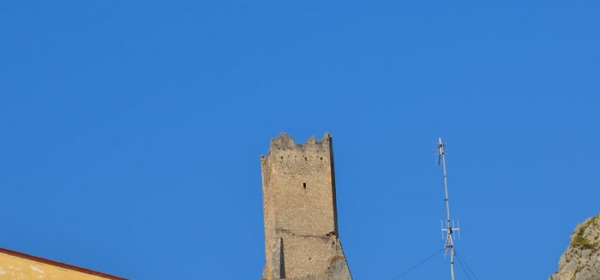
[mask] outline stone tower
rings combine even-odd
[[[304,144],[297,144],[290,136],[283,134],[271,140],[269,153],[265,156],[261,156],[263,191],[266,263],[263,273],[262,280],[277,280],[281,279],[298,280],[352,280],[338,235],[333,156],[331,137],[327,132],[321,141],[316,141],[314,136]]]

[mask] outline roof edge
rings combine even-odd
[[[81,267],[76,266],[63,263],[47,259],[26,254],[10,250],[4,248],[0,248],[0,253],[11,255],[17,257],[28,259],[34,261],[43,263],[79,272],[96,276],[103,277],[113,280],[128,280],[128,279],[92,270]]]

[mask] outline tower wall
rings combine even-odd
[[[326,134],[320,142],[313,137],[304,144],[297,144],[289,135],[283,134],[272,140],[268,155],[260,158],[262,165],[266,263],[262,279],[272,280],[279,279],[350,279],[350,275],[338,237],[332,141],[330,135]]]

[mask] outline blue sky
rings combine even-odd
[[[299,142],[331,132],[334,144],[340,236],[354,279],[393,279],[443,246],[439,221],[445,218],[441,170],[436,164],[436,139],[443,137],[447,145],[448,178],[452,216],[460,220],[461,238],[455,245],[478,279],[546,279],[555,269],[575,225],[598,212],[600,156],[600,3],[596,1],[263,1],[4,1],[0,3],[0,214],[2,220],[1,247],[134,279],[259,279],[264,261],[260,155],[267,153],[270,139],[285,131]],[[449,261],[440,254],[400,279],[449,279]],[[456,279],[468,279],[459,265]]]

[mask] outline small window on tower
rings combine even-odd
[[[304,181],[303,186],[303,188],[306,189],[306,183]]]

